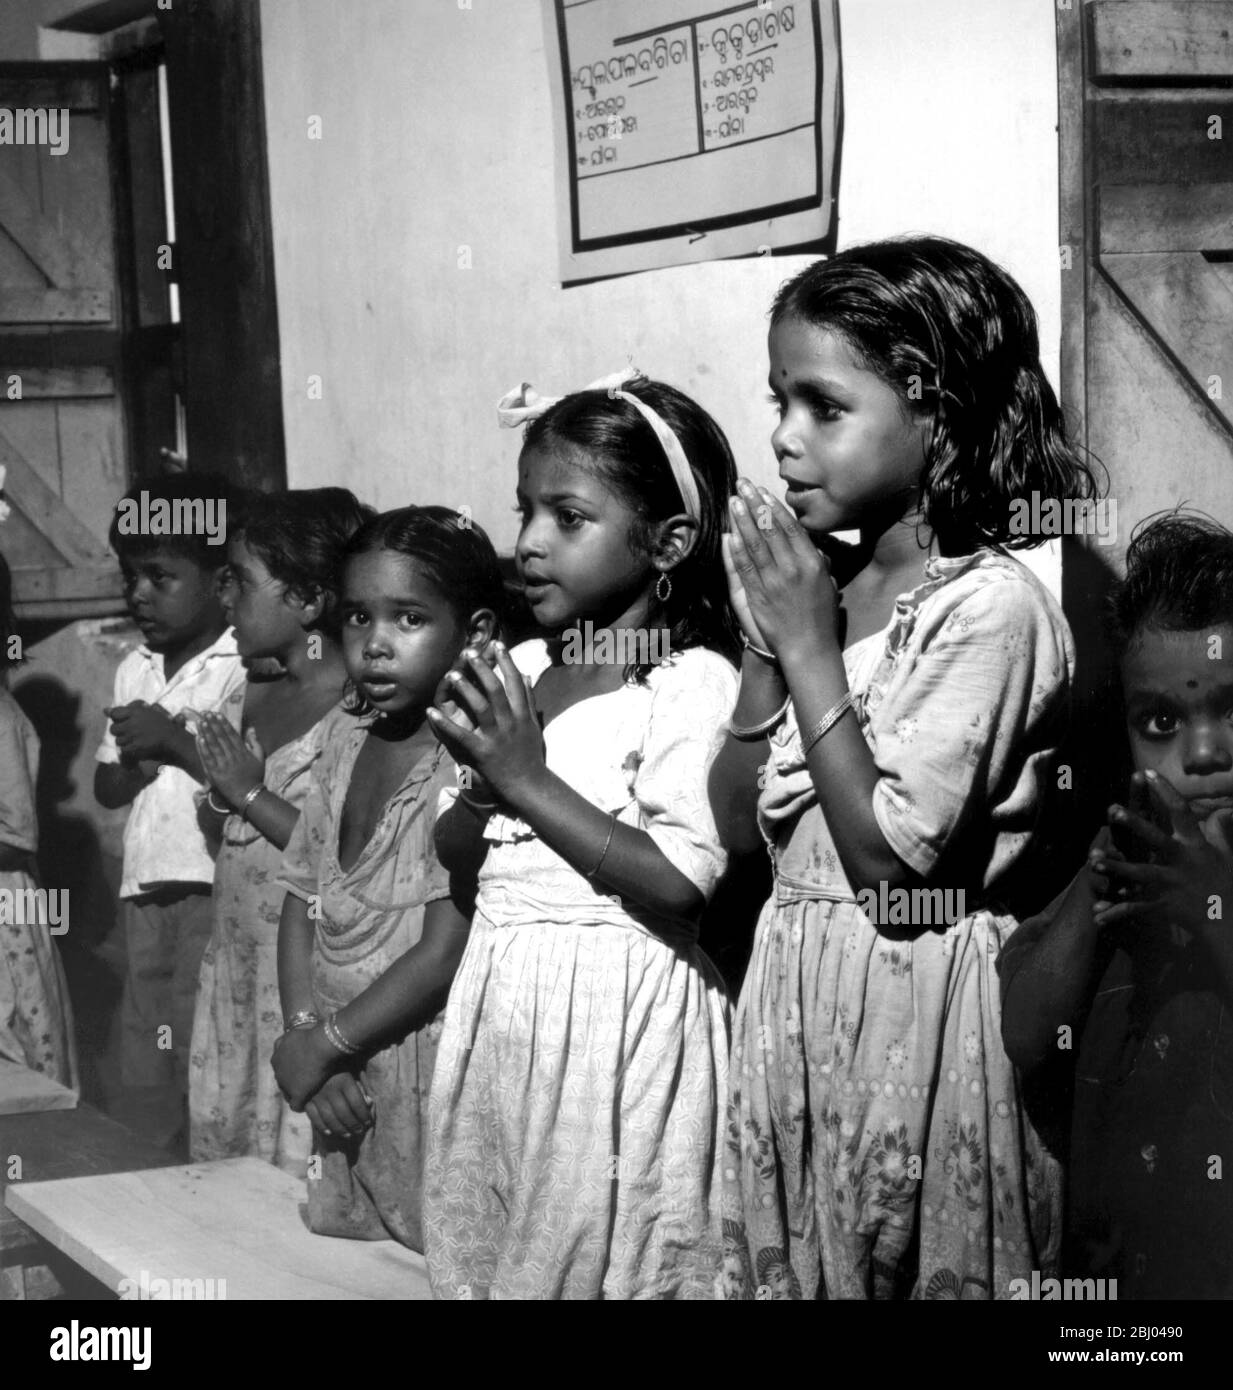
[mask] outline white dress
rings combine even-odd
[[[442,1298],[713,1298],[720,1266],[720,1176],[730,1011],[718,973],[696,943],[696,926],[653,918],[600,893],[516,818],[492,816],[471,936],[450,996],[431,1097],[425,1196],[426,1252],[435,1293]],[[577,703],[549,722],[544,731],[547,766],[594,805],[649,833],[675,867],[709,897],[726,866],[707,798],[707,776],[736,698],[737,672],[717,653],[692,648],[652,671],[645,686],[630,685]],[[536,640],[514,649],[513,660],[533,680],[550,665],[546,645]]]

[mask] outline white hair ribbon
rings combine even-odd
[[[606,390],[610,398],[619,398],[631,403],[654,431],[668,461],[688,515],[696,521],[701,519],[700,495],[694,475],[677,435],[656,411],[633,394],[619,388],[644,376],[637,368],[631,366],[590,383],[581,390]],[[498,421],[501,426],[512,428],[535,420],[565,397],[546,397],[534,391],[529,383],[524,382],[503,396],[498,403]]]

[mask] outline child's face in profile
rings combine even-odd
[[[1136,770],[1159,772],[1190,805],[1190,811],[1201,820],[1217,810],[1233,806],[1233,624],[1206,631],[1171,632],[1144,627],[1121,660],[1121,678],[1127,714],[1127,727]]]
[[[238,651],[242,657],[278,655],[303,632],[294,606],[283,587],[271,574],[260,555],[249,549],[241,534],[228,541],[228,570],[223,589],[223,602],[227,620],[233,625]]]
[[[204,637],[220,635],[226,626],[220,595],[220,567],[201,565],[190,556],[165,548],[123,555],[120,560],[126,599],[130,612],[141,631],[146,645],[154,652],[173,653]]]
[[[467,627],[417,563],[401,553],[381,549],[354,556],[347,561],[341,605],[343,651],[347,672],[367,701],[383,715],[402,718],[419,716],[433,702],[438,686],[467,641]]]
[[[552,443],[524,450],[519,462],[518,507],[523,519],[516,547],[516,558],[526,600],[539,626],[549,630],[559,629],[575,619],[589,618],[598,623],[618,623],[625,619],[634,626],[657,575],[647,556],[635,553],[629,541],[635,515],[585,464],[585,455],[570,446]]]
[[[912,417],[894,388],[860,363],[844,338],[790,315],[772,326],[769,337],[770,368],[768,382],[781,418],[771,437],[782,480],[787,484],[785,501],[812,535],[859,528],[880,516],[897,519],[913,506],[919,490],[929,432],[929,416]]]

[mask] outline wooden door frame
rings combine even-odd
[[[280,353],[266,138],[259,0],[179,0],[171,10],[157,10],[167,61],[177,242],[175,256],[180,294],[190,468],[210,468],[248,487],[270,491],[287,486]]]
[[[243,485],[266,491],[287,486],[280,353],[266,139],[259,0],[178,0],[167,10],[152,0],[84,0],[79,11],[59,18],[49,29],[96,37],[103,55],[119,67],[139,64],[158,51],[167,68],[176,234],[173,263],[181,300],[180,382],[187,420],[189,467],[216,471]],[[134,438],[130,472],[135,479],[158,470],[158,457]],[[140,47],[121,56],[107,53],[107,40],[127,32]]]

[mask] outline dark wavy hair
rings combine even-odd
[[[1216,626],[1233,625],[1233,532],[1203,514],[1178,509],[1143,519],[1136,527],[1127,550],[1125,578],[1110,591],[1107,609],[1108,625],[1114,651],[1120,659],[1145,629],[1179,632],[1207,630]]]
[[[1068,439],[1059,404],[1041,366],[1036,315],[1023,290],[1003,269],[970,247],[939,237],[910,237],[852,247],[812,265],[780,287],[771,310],[772,326],[790,317],[841,336],[860,362],[894,389],[911,415],[934,417],[921,485],[922,513],[946,553],[959,554],[990,543],[1013,549],[1038,545],[1044,537],[1010,533],[1011,504],[1036,491],[1042,498],[1091,499],[1101,492],[1095,476]]]
[[[250,499],[241,524],[231,532],[261,559],[273,578],[303,602],[320,593],[325,600],[322,615],[313,626],[335,637],[339,629],[338,603],[343,559],[348,542],[361,526],[376,515],[374,508],[360,503],[351,491],[338,486],[257,495]]]
[[[466,623],[475,611],[487,608],[494,612],[499,626],[504,620],[505,593],[497,555],[485,531],[466,515],[442,506],[411,506],[382,513],[369,520],[352,535],[343,555],[343,567],[353,556],[387,550],[411,559],[450,607],[460,623]],[[349,681],[346,709],[353,713],[365,713],[371,706]]]
[[[656,619],[669,629],[674,651],[703,645],[734,660],[739,650],[739,629],[730,604],[720,550],[729,497],[736,491],[736,468],[728,441],[711,415],[684,393],[658,380],[638,379],[621,388],[648,404],[675,433],[690,464],[699,494],[701,515],[694,549],[670,572],[671,593],[665,605],[654,599]],[[655,431],[633,405],[600,389],[569,394],[528,426],[523,447],[527,449],[559,443],[573,446],[589,456],[593,472],[635,514],[629,545],[651,555],[655,524],[685,511],[683,498]],[[625,669],[625,679],[643,681],[653,666],[631,662]]]

